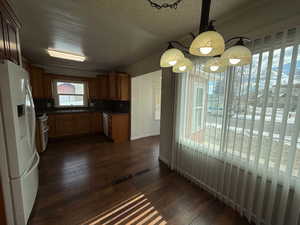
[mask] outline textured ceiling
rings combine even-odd
[[[185,0],[179,5],[177,10],[168,9],[160,10],[150,7],[149,3],[145,0],[11,0],[22,23],[22,29],[20,33],[23,55],[33,63],[50,67],[65,68],[71,68],[83,71],[94,71],[99,72],[129,65],[162,48],[168,40],[179,38],[198,27],[199,23],[201,4],[201,0]],[[250,3],[258,0],[213,0],[212,5],[211,18],[222,20],[223,17],[230,16],[236,11]],[[80,63],[52,58],[47,55],[46,48],[54,48],[64,51],[77,53],[86,55],[88,58],[87,62]],[[161,3],[164,0],[156,0]]]

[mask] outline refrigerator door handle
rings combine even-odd
[[[34,104],[30,88],[28,82],[26,86],[26,91],[29,97],[30,102],[31,106],[30,108],[31,110],[31,117],[32,115],[31,120],[32,131],[31,142],[31,147],[35,149],[35,140],[36,124],[35,113]]]
[[[35,155],[37,159],[34,165],[30,168],[24,173],[24,177],[26,177],[30,174],[31,174],[32,171],[36,169],[36,168],[39,164],[40,160],[40,157],[37,151],[35,154]]]

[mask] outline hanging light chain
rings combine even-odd
[[[178,4],[179,4],[184,0],[177,0],[173,3],[167,3],[159,4],[151,0],[147,0],[150,4],[153,7],[157,9],[167,8],[176,9],[177,9]]]

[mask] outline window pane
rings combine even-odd
[[[197,88],[196,99],[196,106],[202,106],[203,104],[203,88]]]
[[[57,93],[60,94],[70,94],[68,95],[76,94],[83,95],[84,93],[84,83],[80,83],[62,82],[57,82]]]
[[[84,100],[83,96],[79,96],[65,95],[59,95],[59,105],[62,106],[83,106],[84,104]]]

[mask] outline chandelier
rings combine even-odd
[[[185,55],[203,56],[208,57],[213,57],[206,62],[203,69],[205,72],[214,73],[225,71],[228,66],[240,66],[250,64],[252,57],[251,51],[245,46],[245,41],[250,41],[248,38],[239,36],[238,37],[234,37],[225,42],[225,41],[221,34],[217,32],[214,26],[214,20],[209,21],[209,17],[211,0],[202,0],[201,20],[200,21],[199,35],[197,37],[192,33],[189,34],[194,38],[189,48],[177,41],[170,41],[167,50],[162,55],[160,61],[160,67],[173,67],[173,73],[180,73],[192,70],[193,66],[192,61],[185,57]],[[170,7],[166,3],[159,5],[150,0],[152,6],[160,9]],[[234,39],[238,41],[229,48],[225,50],[225,44],[231,43]],[[179,0],[173,3],[176,4],[176,9],[178,4],[183,0]],[[175,45],[179,48],[174,47]]]
[[[177,0],[172,3],[164,3],[160,4],[157,2],[153,0],[147,0],[150,4],[153,7],[157,9],[167,8],[176,9],[177,9],[178,5],[179,4],[184,0]]]

